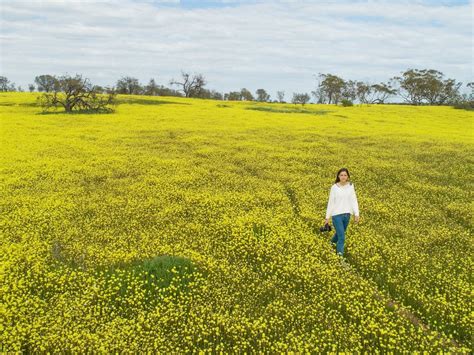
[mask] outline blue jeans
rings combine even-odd
[[[347,229],[350,219],[350,213],[345,213],[332,216],[332,223],[335,229],[335,233],[331,240],[332,243],[336,244],[336,252],[341,255],[343,255],[344,250],[345,232]]]

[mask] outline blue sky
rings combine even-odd
[[[177,1],[171,1],[167,4],[174,6],[179,6],[187,8],[203,8],[216,7],[237,6],[243,4],[255,4],[269,2],[264,0],[249,0],[245,1],[239,0],[184,0],[179,0]],[[419,1],[411,1],[414,3],[416,2],[422,4],[433,6],[451,6],[468,5],[470,1],[466,0],[423,0]],[[157,0],[156,3],[163,5],[163,2]],[[297,1],[287,1],[287,3],[295,2]],[[358,2],[363,2],[362,0],[358,0]],[[326,3],[332,2],[330,1],[326,1]],[[352,1],[353,4],[357,1]],[[337,1],[332,1],[334,3]],[[154,2],[153,0],[149,1]]]
[[[412,1],[355,1],[263,0],[259,1],[211,0],[36,0],[3,0],[1,4],[0,51],[0,72],[14,82],[24,87],[33,82],[35,76],[43,74],[84,74],[95,84],[112,85],[121,77],[127,75],[136,77],[144,84],[152,77],[160,84],[167,85],[172,78],[178,77],[181,70],[203,74],[209,81],[208,87],[223,92],[247,88],[253,92],[259,88],[265,88],[274,99],[278,90],[285,91],[288,99],[295,92],[310,92],[315,86],[315,76],[319,73],[333,73],[348,79],[376,82],[385,81],[408,68],[430,68],[442,71],[448,76],[463,82],[473,81],[473,3],[468,1],[436,1],[432,0]]]
[[[238,6],[238,2],[231,3],[227,3],[219,1],[210,1],[202,0],[204,1],[188,0],[182,0],[176,5],[182,7],[191,9],[200,8],[220,7],[233,6]]]

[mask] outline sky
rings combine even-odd
[[[275,100],[277,91],[284,91],[288,100],[294,92],[302,93],[314,90],[318,73],[330,73],[349,79],[373,83],[385,81],[409,68],[439,70],[449,77],[465,83],[473,80],[473,1],[451,0],[387,1],[227,0],[0,0],[0,74],[26,89],[38,74],[67,75],[83,74],[94,84],[112,86],[123,76],[137,77],[143,85],[153,77],[158,84],[169,86],[170,79],[179,78],[181,71],[203,74],[208,82],[207,88],[222,92],[237,91],[244,87],[253,92],[263,87]]]

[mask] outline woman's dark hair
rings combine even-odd
[[[348,169],[346,168],[341,168],[337,173],[335,183],[339,182],[340,181],[339,176],[340,173],[344,171],[347,173],[348,177],[348,179],[350,179],[350,175]]]

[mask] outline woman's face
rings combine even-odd
[[[344,171],[343,171],[337,176],[339,176],[339,180],[343,183],[344,183],[348,180],[348,176],[346,172]]]

